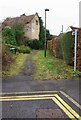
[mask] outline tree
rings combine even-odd
[[[47,28],[46,33],[46,40],[50,40],[51,39],[49,30]]]
[[[23,27],[20,25],[16,25],[12,27],[12,28],[14,32],[15,38],[17,42],[18,45],[20,45],[24,44],[24,36]]]
[[[39,17],[40,29],[39,40],[41,41],[42,45],[43,49],[44,47],[45,35],[45,29],[43,25],[43,21],[42,21],[41,17]]]
[[[25,13],[20,16],[26,16]]]
[[[12,29],[10,28],[4,28],[2,32],[3,40],[3,42],[9,44],[13,45],[17,45],[17,43],[15,37],[15,36]]]
[[[43,25],[43,21],[42,21],[41,17],[39,17],[40,29],[39,39],[41,42],[44,49],[45,37],[45,29]],[[47,28],[46,33],[46,40],[51,40],[53,37],[53,35],[51,35],[49,30]]]

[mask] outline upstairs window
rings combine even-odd
[[[36,25],[38,25],[38,20],[36,20]]]
[[[26,22],[26,24],[29,24],[29,22]]]

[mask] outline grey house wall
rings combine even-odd
[[[30,23],[25,24],[24,28],[25,36],[26,37],[30,39],[30,40],[35,39],[39,40],[39,36],[40,28],[39,19],[37,15],[35,15],[33,19],[32,19]]]

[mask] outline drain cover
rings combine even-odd
[[[39,118],[64,118],[64,116],[61,110],[59,109],[37,109],[36,112],[36,117]]]

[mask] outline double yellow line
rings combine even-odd
[[[76,119],[81,120],[81,116],[79,116],[79,114],[72,109],[66,102],[62,99],[61,98],[59,95],[55,94],[44,94],[42,95],[35,95],[21,96],[6,96],[0,97],[0,101],[20,101],[31,100],[29,101],[36,100],[49,100],[49,99],[54,101],[60,108],[61,109],[62,109],[69,118],[73,120],[78,120]]]

